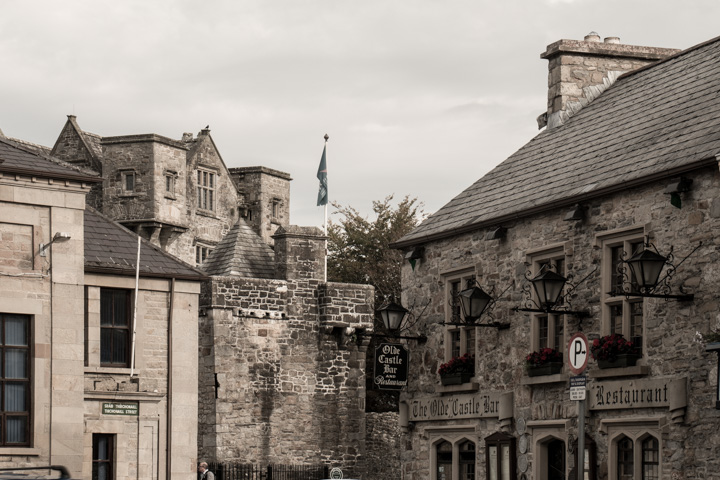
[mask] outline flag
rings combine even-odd
[[[326,153],[326,145],[323,149],[323,151],[319,167],[317,173],[317,177],[319,181],[319,189],[317,201],[318,206],[328,204],[328,191],[327,176]]]

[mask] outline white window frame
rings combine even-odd
[[[164,176],[165,181],[164,190],[165,197],[172,198],[174,199],[176,196],[176,185],[178,176],[177,172],[166,170]],[[168,184],[171,187],[168,190]]]
[[[612,254],[614,248],[621,248],[627,259],[632,253],[632,245],[644,241],[645,233],[642,226],[608,233],[598,236],[598,242],[602,250],[601,291],[602,321],[602,335],[608,335],[614,333],[622,333],[626,340],[632,340],[634,337],[631,330],[632,312],[634,304],[640,304],[642,309],[642,326],[641,336],[643,340],[639,346],[642,352],[647,351],[644,345],[646,337],[646,311],[644,299],[640,297],[628,298],[618,292],[614,295],[610,294],[613,289],[612,280],[614,276]],[[621,306],[622,311],[620,331],[614,332],[612,328],[613,307]],[[630,272],[626,268],[626,274],[629,280]]]
[[[201,242],[196,242],[195,247],[195,260],[196,266],[202,266],[205,262],[212,251],[213,251],[216,246]]]

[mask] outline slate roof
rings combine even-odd
[[[92,273],[102,273],[134,276],[137,256],[137,235],[124,227],[114,222],[90,207],[86,207],[84,218],[85,249],[84,254],[85,271]],[[204,273],[156,247],[143,239],[141,243],[140,264],[140,275],[144,277],[155,277],[184,279],[200,281],[207,278]]]
[[[225,236],[215,249],[211,252],[201,268],[210,275],[216,275],[220,276],[233,275],[249,278],[255,278],[270,279],[274,278],[274,252],[250,226],[241,218]]]
[[[0,172],[14,173],[54,179],[62,179],[93,183],[102,182],[102,178],[94,174],[86,173],[79,168],[45,154],[41,149],[32,147],[5,137],[0,137]]]
[[[716,165],[715,155],[720,153],[720,36],[659,62],[621,76],[613,86],[559,127],[543,131],[523,147],[436,212],[412,232],[392,245],[401,248],[499,224],[505,221],[568,205],[705,166]]]

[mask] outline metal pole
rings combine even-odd
[[[585,400],[580,400],[578,403],[578,465],[576,466],[577,476],[577,480],[584,480],[585,454]]]

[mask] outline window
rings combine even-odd
[[[209,246],[205,244],[197,243],[195,247],[196,266],[200,266],[204,264],[211,251],[213,250],[213,247]]]
[[[596,444],[590,436],[586,435],[585,438],[584,457],[583,476],[582,475],[583,480],[595,480],[597,477],[596,469],[597,459],[597,451]],[[577,471],[578,460],[578,441],[575,440],[573,449],[574,455],[574,460],[575,469],[570,478],[576,478],[573,473]]]
[[[278,199],[273,199],[272,204],[272,219],[277,221],[280,217],[281,213],[281,201]]]
[[[476,336],[474,327],[464,327],[457,325],[448,325],[446,332],[446,341],[445,354],[446,360],[463,355],[466,353],[474,354],[476,349]],[[446,277],[446,323],[461,323],[463,319],[461,308],[457,294],[467,287],[468,282],[475,279],[474,274],[466,271],[465,273],[454,274],[450,276]]]
[[[215,207],[216,173],[198,169],[197,172],[198,208],[210,211],[214,211]]]
[[[2,388],[1,399],[2,409],[0,415],[0,428],[2,432],[0,445],[7,446],[30,446],[30,408],[31,398],[30,369],[30,317],[26,315],[0,314],[2,348]]]
[[[544,348],[549,348],[554,349],[560,352],[564,352],[565,342],[565,315],[549,314],[541,313],[543,314],[533,314],[532,319],[532,325],[533,337],[531,341],[531,345],[532,351],[538,351]],[[533,276],[538,274],[545,270],[551,270],[563,276],[566,276],[565,267],[565,259],[564,250],[561,246],[556,248],[548,249],[538,253],[534,253],[530,255],[530,260]]]
[[[476,480],[476,442],[465,438],[455,441],[441,440],[433,445],[434,453],[434,458],[432,464],[433,480]]]
[[[644,323],[643,298],[626,298],[623,294],[625,282],[631,280],[629,269],[622,261],[643,248],[643,242],[642,231],[636,231],[637,233],[607,238],[603,242],[603,273],[602,286],[603,308],[603,334],[621,334],[627,339],[633,342],[639,349],[643,351]],[[634,280],[629,288],[634,288]]]
[[[92,467],[92,480],[112,480],[114,477],[114,435],[108,434],[93,434]]]
[[[175,196],[175,186],[177,175],[177,173],[170,171],[165,171],[165,196],[172,198],[176,197]]]
[[[130,326],[132,310],[131,305],[131,291],[127,290],[102,288],[101,293],[101,308],[100,317],[101,329],[100,346],[101,366],[114,367],[129,367],[130,359]]]
[[[640,436],[630,433],[624,433],[614,437],[611,444],[609,473],[611,473],[610,480],[657,480],[661,479],[660,448],[660,442],[654,434],[646,432]]]
[[[131,194],[135,192],[135,187],[136,183],[135,172],[133,171],[122,171],[121,176],[122,188],[123,194]]]
[[[437,473],[436,480],[452,480],[452,465],[453,459],[452,450],[452,446],[448,441],[444,441],[436,446],[436,452],[437,461],[436,463]]]
[[[486,447],[486,476],[487,480],[514,480],[516,477],[515,464],[516,466],[515,451],[515,438],[509,435],[498,432],[490,436],[485,439]]]

